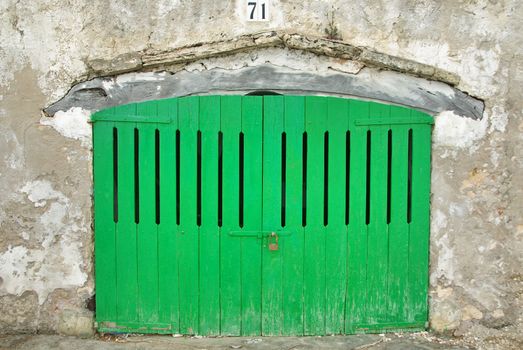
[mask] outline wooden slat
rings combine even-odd
[[[347,269],[347,227],[345,223],[345,188],[346,184],[345,177],[345,150],[346,132],[348,128],[348,100],[336,98],[327,98],[327,108],[328,114],[327,118],[328,140],[329,144],[328,151],[328,223],[326,229],[326,239],[325,243],[326,255],[326,334],[343,334],[344,326]]]
[[[281,173],[282,169],[281,162],[282,153],[281,142],[283,127],[284,105],[282,96],[264,96],[263,141],[264,146],[263,153],[263,230],[268,232],[273,231],[277,234],[281,229],[281,186]],[[278,238],[279,249],[275,251],[270,251],[268,246],[270,242],[275,244],[275,238],[268,237],[263,239],[263,267],[262,271],[263,283],[262,297],[263,319],[263,335],[280,335],[282,331],[283,316],[282,299],[283,290],[282,285],[282,253],[285,249],[285,237]]]
[[[97,113],[92,116],[91,120],[96,121],[128,122],[132,124],[139,123],[146,123],[159,124],[157,123],[166,124],[171,123],[172,120],[167,116],[157,116],[148,114],[140,115],[133,113],[121,113],[129,105],[124,105],[122,106],[118,106],[114,108],[115,113],[111,114]],[[149,105],[157,103],[155,101],[141,103],[141,105],[149,104]]]
[[[367,265],[368,307],[367,320],[368,324],[374,324],[385,322],[387,318],[386,302],[387,278],[387,269],[388,235],[386,219],[387,189],[387,132],[388,128],[385,126],[370,127],[371,135],[371,159],[370,180],[370,218],[368,226],[368,250]],[[379,116],[383,118],[389,118],[390,114],[390,110],[389,106],[379,104],[371,103],[370,108],[371,115]]]
[[[407,316],[408,258],[409,231],[406,218],[407,208],[408,134],[409,125],[396,125],[391,128],[392,135],[391,184],[391,200],[389,232],[389,270],[388,277],[388,322],[406,322]],[[410,118],[411,110],[398,107],[391,107],[391,118]]]
[[[304,283],[305,335],[320,335],[325,334],[325,306],[326,302],[325,285],[325,228],[323,224],[323,207],[324,203],[323,188],[324,179],[323,168],[324,160],[323,153],[324,133],[326,129],[326,101],[323,97],[306,97],[305,118],[305,126],[308,137],[307,172],[306,205],[306,214],[304,268]]]
[[[201,199],[200,258],[200,334],[217,335],[220,331],[220,272],[219,268],[220,250],[220,231],[218,225],[218,135],[220,128],[220,96],[201,96],[200,101],[200,124],[202,153],[201,158]]]
[[[180,98],[178,112],[180,136],[180,186],[181,190],[180,197],[180,224],[178,229],[179,239],[179,267],[180,291],[179,295],[180,301],[180,333],[185,334],[198,334],[199,330],[198,312],[199,308],[198,302],[199,282],[199,230],[197,224],[196,213],[197,205],[196,201],[197,189],[196,182],[197,138],[199,111],[199,97]]]
[[[113,122],[99,122],[94,124],[93,132],[94,164],[94,179],[95,241],[95,249],[96,259],[95,263],[97,308],[96,317],[97,322],[115,321],[117,318],[116,279],[115,224],[113,220],[113,140]]]
[[[155,220],[155,135],[156,125],[152,124],[142,125],[137,125],[139,136],[139,191],[138,195],[139,199],[139,222],[137,225],[137,248],[138,302],[138,320],[143,323],[151,323],[158,322],[159,309],[158,306],[158,257],[157,226]],[[137,113],[152,115],[156,115],[156,104],[147,103],[137,105]]]
[[[241,130],[241,98],[236,96],[221,96],[221,129],[223,133],[223,222],[221,229],[220,265],[221,285],[220,293],[221,311],[221,334],[226,335],[240,335],[241,305],[241,292],[240,257],[240,238],[229,236],[229,231],[239,231],[239,207],[238,203],[239,195],[239,180],[238,176],[239,162],[239,134]]]
[[[282,334],[287,335],[302,335],[304,330],[303,325],[304,310],[303,306],[304,250],[304,230],[302,226],[302,140],[305,122],[304,118],[305,104],[305,98],[297,96],[285,96],[284,101],[285,121],[284,128],[287,140],[286,165],[287,170],[286,183],[286,225],[285,230],[291,233],[285,240],[285,248],[282,252],[284,261],[283,266],[282,285],[283,293],[282,297],[283,317]]]
[[[369,118],[369,103],[354,100],[349,102],[350,124],[350,164],[349,207],[348,245],[347,291],[345,333],[354,333],[358,327],[366,321],[367,303],[367,226],[365,221],[366,189],[366,166],[367,158],[366,153],[367,127],[355,127],[354,120]]]
[[[118,147],[119,151],[118,158],[118,214],[116,252],[117,256],[117,268],[118,320],[128,322],[137,322],[137,251],[136,241],[137,242],[135,217],[134,166],[134,135],[135,125],[128,123],[114,123],[118,130]],[[135,110],[136,105],[128,105],[128,109]]]
[[[262,124],[263,120],[262,97],[254,96],[242,97],[242,131],[244,135],[244,224],[243,231],[251,231],[260,230],[262,226],[262,174],[261,170],[262,160]],[[260,272],[262,268],[261,263],[261,240],[253,237],[236,238],[241,240],[241,309],[241,335],[253,335],[260,334],[261,328],[261,296],[262,284]]]
[[[401,115],[397,117],[385,118],[382,117],[366,119],[356,120],[355,123],[357,126],[378,125],[404,125],[427,124],[433,124],[434,122],[433,117],[420,113],[418,118],[413,118],[405,117],[405,115]],[[390,106],[393,108],[394,106]]]
[[[159,287],[159,313],[160,321],[171,324],[173,333],[179,333],[179,304],[178,255],[176,216],[176,131],[178,124],[177,114],[178,110],[178,99],[158,100],[158,114],[173,120],[172,124],[158,125],[160,141],[160,223],[158,227],[158,265]]]
[[[412,220],[410,224],[409,235],[409,286],[411,287],[410,296],[410,320],[416,322],[427,322],[428,265],[429,259],[428,255],[429,251],[429,220],[430,214],[429,210],[430,198],[430,140],[431,130],[429,125],[416,125],[412,127]],[[412,111],[412,118],[422,117],[424,113]]]

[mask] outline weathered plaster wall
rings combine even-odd
[[[336,24],[344,41],[356,46],[424,64],[450,74],[436,78],[456,84],[457,88],[486,102],[482,120],[459,117],[449,110],[436,116],[433,149],[431,251],[431,327],[438,331],[448,331],[476,342],[484,347],[521,348],[523,218],[523,98],[520,93],[523,79],[523,9],[519,0],[435,1],[424,0],[320,1],[313,2],[273,0],[273,19],[266,23],[249,23],[238,17],[240,0],[227,2],[165,0],[145,3],[125,0],[104,1],[46,0],[31,2],[4,0],[0,4],[0,194],[0,332],[36,332],[89,333],[91,312],[85,306],[93,290],[92,261],[90,134],[87,120],[89,112],[78,108],[57,113],[53,119],[42,116],[41,109],[62,98],[74,83],[96,75],[97,64],[119,58],[116,68],[132,61],[136,52],[159,53],[182,46],[228,39],[253,32],[277,29],[322,37],[328,22],[326,12],[334,10]],[[195,62],[181,62],[177,69],[204,70],[214,67],[239,68],[257,61],[320,72],[333,70],[356,74],[360,69],[352,61],[309,53],[291,53],[274,48],[200,59]]]

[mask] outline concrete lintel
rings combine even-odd
[[[461,116],[477,119],[482,118],[484,103],[446,84],[392,71],[383,71],[371,68],[365,68],[355,75],[336,72],[325,74],[300,71],[268,64],[258,66],[246,67],[234,70],[214,69],[199,72],[183,70],[173,74],[166,72],[130,73],[113,77],[99,77],[76,85],[60,100],[44,110],[47,115],[52,116],[58,111],[78,107],[93,111],[128,103],[150,100],[191,95],[244,93],[259,90],[277,91],[283,94],[322,95],[332,95],[380,101],[409,107],[422,110],[432,114],[450,110]]]
[[[229,39],[211,42],[204,42],[166,50],[148,49],[142,51],[125,53],[112,59],[90,59],[86,62],[89,68],[88,78],[117,75],[128,72],[166,70],[173,66],[186,64],[204,59],[223,56],[271,47],[279,47],[309,52],[322,56],[332,57],[347,60],[359,61],[368,67],[396,71],[432,80],[440,81],[453,85],[457,85],[460,79],[457,75],[436,67],[383,53],[364,47],[356,46],[346,42],[282,31],[270,31],[248,34]]]

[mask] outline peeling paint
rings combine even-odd
[[[494,106],[492,109],[492,114],[490,118],[490,123],[489,132],[493,132],[495,131],[505,133],[508,122],[508,114],[505,110],[503,106]]]
[[[461,149],[468,149],[470,154],[471,153],[475,152],[479,147],[477,143],[479,141],[486,135],[488,123],[487,117],[480,120],[475,120],[468,118],[463,118],[455,114],[451,111],[445,111],[435,117],[435,125],[433,135],[433,141],[436,146],[440,146],[451,147]]]
[[[433,285],[438,285],[437,280],[444,277],[449,281],[454,280],[454,267],[453,263],[454,255],[452,247],[450,243],[448,234],[445,233],[448,225],[448,217],[440,210],[434,210],[431,216],[431,233],[435,240],[435,244],[438,248],[439,253],[437,257],[436,265],[432,267],[430,278]]]
[[[450,241],[449,234],[445,234],[437,240],[435,244],[439,249],[439,253],[437,257],[437,261],[436,265],[433,269],[431,276],[434,284],[437,284],[435,280],[444,277],[450,284],[455,278],[455,255],[453,246]]]
[[[63,136],[81,141],[82,146],[85,147],[90,148],[92,144],[92,129],[90,123],[89,123],[91,112],[78,107],[73,107],[63,113],[63,111],[57,112],[53,118],[42,117],[40,121],[42,125],[50,126],[60,133]]]
[[[322,57],[309,52],[304,52],[295,50],[276,48],[268,48],[250,52],[241,53],[224,57],[218,57],[194,62],[184,68],[188,71],[200,71],[218,68],[232,70],[248,66],[251,67],[269,63],[275,66],[289,68],[299,71],[314,71],[320,73],[327,73],[331,70],[343,72],[351,74],[356,74],[365,66],[360,62],[327,57]]]
[[[47,200],[59,200],[63,202],[67,201],[67,198],[61,193],[53,189],[50,182],[41,180],[29,182],[22,187],[21,192],[25,193],[30,201],[34,203],[35,207],[41,207],[47,204]]]
[[[23,148],[15,134],[10,132],[2,132],[3,130],[2,125],[0,125],[0,145],[7,148],[9,146],[14,150],[10,153],[7,152],[0,153],[0,158],[3,154],[3,160],[6,165],[11,169],[21,169],[24,165],[24,161]]]
[[[3,282],[0,286],[0,294],[13,294],[20,295],[26,291],[35,291],[38,296],[39,303],[43,304],[50,293],[57,288],[82,287],[87,280],[81,250],[82,244],[79,235],[86,233],[87,228],[71,225],[71,220],[81,217],[81,211],[62,193],[54,189],[50,182],[43,180],[37,180],[26,183],[20,190],[33,205],[43,211],[33,230],[42,234],[33,236],[39,244],[39,248],[33,249],[22,246],[9,246],[7,251],[0,253],[0,272]],[[30,237],[29,233],[25,233],[24,237]]]
[[[500,63],[499,54],[499,45],[489,50],[482,50],[475,46],[470,46],[465,49],[462,55],[460,65],[461,75],[474,78],[464,82],[464,89],[473,94],[488,97],[495,95],[499,90],[495,84],[493,84],[494,78],[499,68]]]
[[[144,73],[131,73],[119,75],[116,78],[116,85],[122,85],[130,83],[145,82],[155,82],[164,80],[168,76],[166,72],[148,72]],[[109,87],[114,88],[114,84]]]

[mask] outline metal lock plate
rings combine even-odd
[[[271,251],[275,251],[279,249],[278,240],[278,235],[274,232],[272,232],[268,239],[269,241],[269,250]]]

